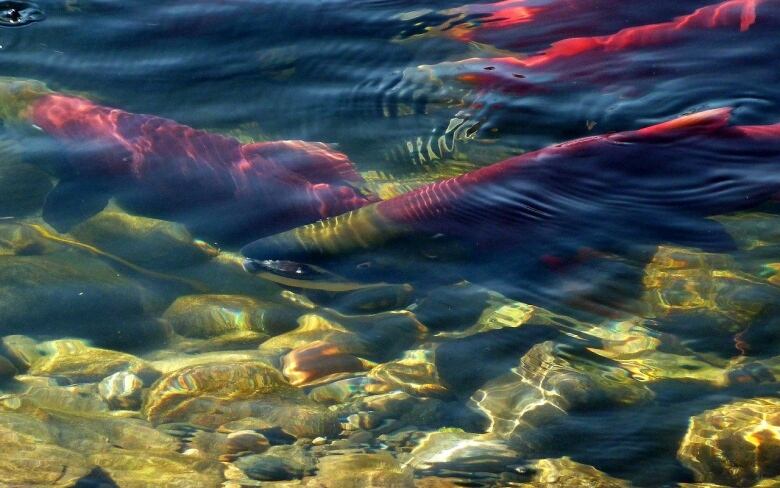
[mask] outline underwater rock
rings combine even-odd
[[[12,362],[3,356],[0,356],[0,382],[13,378],[18,372],[16,368]]]
[[[3,337],[0,341],[0,352],[12,362],[16,368],[25,373],[33,363],[43,356],[37,348],[38,342],[31,338],[23,335],[11,335]]]
[[[371,367],[371,363],[341,350],[338,345],[322,341],[316,341],[304,346],[299,347],[286,354],[282,360],[284,374],[292,385],[299,386],[310,383],[321,378],[342,373],[351,373],[363,371]]]
[[[434,398],[420,398],[401,391],[393,391],[393,392],[371,395],[354,399],[351,403],[340,405],[339,412],[342,417],[347,419],[346,424],[342,426],[347,430],[371,430],[376,429],[393,421],[397,424],[396,428],[403,425],[430,425],[441,426],[452,422],[455,415],[453,405]],[[384,433],[377,430],[377,434]]]
[[[241,430],[228,433],[216,432],[210,432],[197,430],[182,450],[198,454],[208,459],[216,459],[222,462],[231,462],[243,455],[265,452],[270,446],[269,440],[262,434],[253,430]]]
[[[226,400],[235,399],[250,400],[272,394],[276,395],[295,396],[295,389],[287,382],[279,371],[266,363],[259,361],[245,361],[232,363],[212,363],[185,367],[163,375],[150,389],[149,394],[142,411],[153,424],[180,421],[179,416],[186,413],[187,405],[201,397]]]
[[[177,422],[188,422],[196,426],[215,428],[232,421],[250,417],[260,418],[298,437],[313,437],[333,434],[338,429],[337,414],[307,399],[303,392],[290,385],[279,371],[266,363],[256,360],[228,363],[211,363],[186,367],[166,374],[151,387],[141,412],[154,424]]]
[[[518,366],[509,373],[488,382],[471,397],[472,404],[490,419],[489,432],[506,439],[522,436],[525,429],[541,426],[569,412],[584,408],[591,409],[610,406],[635,404],[651,399],[653,394],[649,389],[611,361],[586,351],[571,350],[565,346],[549,341],[536,345],[521,358]]]
[[[50,177],[40,169],[30,164],[23,163],[12,158],[8,159],[3,157],[7,154],[4,142],[0,140],[0,217],[25,217],[38,213],[43,206],[47,195],[54,186]],[[0,2],[0,12],[2,9],[2,2]]]
[[[219,252],[204,243],[196,241],[182,224],[128,214],[118,209],[107,208],[70,230],[70,234],[80,241],[92,245],[121,258],[143,267],[167,270],[191,266],[208,260]]]
[[[383,383],[368,377],[362,376],[338,380],[324,385],[312,388],[308,395],[310,399],[320,403],[331,405],[346,403],[355,399],[358,397],[373,394],[389,392],[390,388]]]
[[[64,244],[55,240],[46,237],[47,233],[51,232],[37,220],[33,219],[20,221],[14,220],[4,221],[0,222],[0,256],[29,256],[49,254],[66,249]]]
[[[311,480],[309,484],[326,488],[352,488],[375,487],[398,488],[414,487],[412,470],[401,466],[397,460],[388,452],[380,452],[378,453],[351,453],[340,455],[330,455],[320,458],[317,466],[318,470],[317,476]]]
[[[251,479],[263,481],[283,481],[303,478],[307,474],[311,473],[314,468],[314,459],[298,445],[291,446],[272,446],[266,453],[243,456],[233,463]]]
[[[142,380],[133,373],[123,371],[117,372],[103,379],[98,385],[98,390],[100,395],[112,408],[128,410],[138,410],[140,407],[142,390],[144,385]]]
[[[273,352],[285,352],[300,347],[304,347],[316,341],[322,341],[338,345],[342,351],[362,356],[368,352],[368,348],[364,341],[355,333],[348,330],[341,325],[318,314],[306,314],[298,318],[298,327],[293,330],[271,338],[260,346],[260,351]]]
[[[157,324],[149,320],[144,311],[143,289],[117,271],[100,260],[89,257],[81,252],[74,250],[41,256],[3,256],[0,260],[0,330],[5,334],[21,333],[30,334],[55,334],[59,336],[74,336],[94,340],[98,345],[125,347],[147,344],[151,341],[159,340],[162,332]]]
[[[443,429],[440,431],[428,433],[411,452],[405,464],[413,468],[418,476],[446,476],[466,485],[492,478],[495,482],[501,473],[512,470],[512,466],[521,462],[521,455],[502,441],[488,438],[483,435],[468,433],[458,429]]]
[[[515,486],[526,488],[546,488],[550,487],[569,488],[586,488],[590,487],[609,488],[629,488],[630,484],[626,481],[611,477],[591,466],[578,463],[567,457],[551,459],[540,459],[525,468],[530,474],[532,479],[518,484]]]
[[[74,385],[63,387],[52,383],[44,384],[39,382],[38,384],[33,384],[20,393],[13,393],[0,396],[0,410],[16,412],[38,413],[42,410],[50,412],[74,413],[87,414],[106,413],[109,409],[108,405],[96,392],[90,391],[89,387]]]
[[[234,295],[188,295],[177,298],[163,314],[163,318],[170,323],[175,332],[185,337],[200,338],[210,338],[233,332],[246,331],[258,332],[270,335],[277,335],[294,329],[297,325],[296,319],[302,312],[292,307],[269,303],[251,297]]]
[[[170,339],[167,345],[168,349],[188,354],[194,354],[218,352],[225,351],[256,350],[269,336],[261,332],[247,331],[238,331],[207,339],[187,338],[179,336],[175,336]]]
[[[374,313],[391,310],[396,310],[404,307],[410,303],[414,290],[412,286],[408,284],[379,284],[381,285],[369,286],[345,293],[337,298],[335,302],[331,305],[344,313],[359,314]]]
[[[658,326],[661,330],[673,332],[677,335],[704,340],[714,334],[729,338],[745,329],[761,315],[771,309],[780,297],[780,291],[740,271],[732,258],[725,255],[706,253],[684,248],[659,246],[655,256],[646,268],[644,277],[646,316],[658,318]]]
[[[724,405],[691,418],[689,427],[678,451],[678,458],[686,466],[692,470],[697,481],[723,484],[729,486],[752,486],[764,478],[772,478],[780,476],[780,400],[773,398],[753,398]]]
[[[470,395],[486,382],[505,373],[517,364],[518,357],[522,355],[540,342],[557,338],[561,335],[557,330],[545,325],[525,324],[521,327],[493,330],[439,343],[434,345],[435,362],[439,376],[442,380],[444,386],[457,395]]]
[[[273,360],[273,356],[256,351],[224,351],[206,352],[192,355],[188,354],[184,354],[178,351],[167,351],[157,351],[149,357],[149,361],[152,366],[163,374],[169,374],[175,371],[186,368],[217,363],[229,364],[234,363],[240,363],[250,361],[259,361],[275,367],[279,365]]]
[[[219,486],[223,480],[222,473],[222,467],[219,463],[211,461],[195,460],[187,456],[176,453],[149,452],[144,450],[130,451],[119,449],[114,449],[92,455],[89,459],[91,463],[100,467],[118,486],[130,488],[146,488],[151,486],[163,488],[189,488],[195,486],[211,487]]]
[[[243,267],[244,257],[230,252],[221,251],[218,255],[205,262],[175,270],[175,276],[200,284],[203,293],[250,296],[262,299],[272,299],[280,296],[282,289],[275,283],[246,272]]]
[[[154,381],[160,374],[146,362],[132,355],[111,350],[91,347],[83,341],[64,339],[41,343],[38,349],[43,353],[43,357],[33,363],[28,374],[65,377],[72,382],[97,382],[117,372],[132,373],[148,381]]]
[[[420,349],[406,352],[402,358],[375,366],[369,373],[369,377],[384,383],[390,388],[396,388],[411,394],[419,396],[448,397],[450,393],[446,387],[442,385],[435,363],[434,352],[429,350]]]
[[[4,454],[0,459],[0,478],[2,485],[10,487],[44,486],[63,487],[74,486],[75,482],[91,470],[91,463],[80,453],[57,446],[45,422],[22,414],[0,413],[0,445]]]
[[[464,328],[471,326],[476,322],[486,307],[490,296],[488,290],[482,287],[476,286],[468,282],[462,282],[456,284],[436,288],[432,290],[413,307],[414,312],[420,321],[433,331],[445,331]]]

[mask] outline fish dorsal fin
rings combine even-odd
[[[293,140],[265,142],[244,145],[241,150],[244,157],[250,161],[254,158],[261,157],[294,173],[312,183],[361,183],[363,179],[347,156],[342,153],[332,149],[325,144]]]
[[[659,137],[678,136],[682,134],[710,132],[718,130],[728,125],[732,110],[731,106],[714,109],[694,113],[640,129],[632,133],[636,136],[643,138],[650,137]]]

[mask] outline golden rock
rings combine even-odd
[[[440,397],[449,395],[449,391],[443,385],[438,373],[433,356],[434,352],[430,350],[420,349],[406,352],[401,359],[377,365],[369,373],[369,377],[384,383],[391,388],[396,388],[411,394],[421,396],[436,396]]]
[[[586,351],[572,351],[549,341],[534,345],[520,360],[520,364],[509,373],[490,381],[472,395],[471,403],[491,420],[488,431],[502,438],[509,438],[521,434],[525,428],[540,426],[572,410],[607,405],[628,405],[649,400],[654,395],[645,385],[631,377],[628,372],[609,360]]]
[[[29,373],[33,375],[64,376],[74,382],[90,382],[99,381],[106,377],[118,372],[132,373],[142,378],[153,380],[160,374],[146,362],[132,355],[111,350],[91,347],[81,340],[62,339],[43,343],[38,346],[44,356],[31,365]]]
[[[213,461],[196,460],[178,453],[149,452],[144,450],[130,451],[119,449],[113,449],[108,451],[95,454],[89,457],[90,462],[104,470],[118,485],[124,488],[147,488],[151,486],[163,488],[190,488],[195,486],[212,487],[220,486],[223,480],[221,464]]]
[[[647,309],[647,316],[662,319],[685,317],[689,323],[695,317],[702,317],[710,332],[734,334],[742,330],[780,296],[780,292],[758,279],[739,271],[733,259],[725,255],[705,253],[683,248],[659,246],[653,260],[647,265],[643,281],[645,289],[644,303]]]
[[[73,228],[70,234],[80,241],[94,246],[137,265],[154,269],[175,269],[207,261],[218,252],[214,249],[196,242],[183,225],[172,222],[131,215],[115,208],[107,208]]]
[[[780,477],[780,401],[776,398],[753,398],[724,405],[691,418],[688,430],[678,452],[678,459],[693,472],[697,481],[708,483],[718,483],[728,486],[752,486],[764,479]]]
[[[533,471],[533,479],[527,482],[520,483],[516,486],[526,488],[588,488],[592,487],[607,488],[629,488],[630,484],[626,481],[611,477],[593,467],[575,462],[567,457],[553,459],[541,459],[533,463],[531,467]]]
[[[343,373],[361,372],[371,367],[371,363],[341,350],[339,345],[321,341],[316,341],[307,345],[296,348],[286,354],[282,360],[284,374],[292,385],[300,386],[328,376]]]
[[[402,467],[399,463],[390,453],[383,452],[381,453],[361,453],[325,456],[318,461],[318,475],[308,483],[326,488],[401,488],[414,487],[412,469]]]
[[[290,306],[283,306],[240,295],[190,295],[180,297],[166,310],[163,316],[172,326],[175,332],[185,337],[208,338],[235,332],[250,331],[273,335],[277,335],[295,328],[299,311]]]
[[[231,363],[211,363],[185,367],[165,375],[152,386],[143,409],[144,413],[153,424],[175,421],[178,413],[184,410],[191,401],[203,397],[224,400],[249,400],[270,395],[294,395],[295,390],[285,379],[279,371],[266,363],[259,361],[246,361]]]

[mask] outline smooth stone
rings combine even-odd
[[[13,363],[15,367],[21,371],[26,372],[33,363],[43,356],[37,348],[38,342],[27,336],[19,335],[4,336],[0,342],[0,352]]]
[[[151,387],[142,411],[152,424],[187,422],[201,427],[216,428],[229,422],[249,417],[261,418],[297,437],[331,435],[338,431],[337,414],[309,400],[303,392],[290,385],[279,371],[263,361],[246,361],[227,363],[212,363],[186,367],[166,374]]]
[[[329,455],[319,459],[317,476],[311,480],[310,484],[327,488],[381,488],[409,488],[414,487],[412,470],[401,466],[397,460],[388,452],[364,453],[337,455]]]
[[[314,470],[314,460],[300,446],[273,446],[265,453],[245,456],[238,459],[233,463],[251,479],[263,481],[282,481],[300,479]]]
[[[255,350],[268,338],[267,334],[261,332],[245,331],[238,331],[206,339],[189,338],[176,335],[172,337],[167,344],[167,348],[181,353],[197,355],[203,353],[210,353],[226,351]]]
[[[309,398],[319,403],[330,405],[345,403],[362,396],[366,396],[372,394],[385,393],[391,390],[385,384],[374,379],[363,376],[358,376],[332,382],[328,384],[312,388],[309,394]]]
[[[108,403],[111,408],[119,409],[138,410],[140,407],[142,390],[144,385],[142,380],[134,374],[129,372],[117,372],[103,379],[98,385],[98,390],[101,397]]]
[[[550,487],[571,488],[597,487],[602,488],[628,488],[632,486],[626,481],[611,477],[591,466],[578,463],[567,457],[550,459],[539,459],[526,468],[530,470],[532,479],[515,485],[524,488],[546,488]]]
[[[116,208],[107,208],[73,228],[69,233],[80,241],[91,245],[140,266],[155,269],[176,269],[204,262],[217,254],[217,250],[195,240],[182,224],[128,214]]]
[[[25,256],[44,255],[67,249],[65,244],[45,237],[45,233],[52,232],[39,218],[31,218],[20,221],[13,220],[5,221],[0,221],[0,256]]]
[[[276,366],[271,355],[265,354],[255,351],[224,351],[206,352],[198,354],[184,354],[178,351],[159,351],[149,356],[148,361],[154,369],[158,370],[163,374],[168,374],[180,369],[214,363],[235,363],[251,361],[259,361]]]
[[[85,251],[70,250],[42,256],[4,256],[0,262],[0,330],[4,335],[17,333],[74,336],[89,339],[102,346],[130,347],[143,345],[160,340],[163,334],[158,325],[149,319],[144,310],[145,292],[141,287],[110,266],[99,259],[86,255]]]
[[[510,372],[487,383],[471,396],[471,404],[490,420],[489,432],[505,439],[523,435],[526,431],[531,431],[568,413],[582,409],[593,409],[640,403],[652,399],[653,393],[645,385],[631,377],[629,373],[608,359],[600,357],[584,349],[578,350],[549,341],[535,345],[521,358],[518,366]]]
[[[276,353],[285,353],[296,348],[306,346],[313,342],[320,341],[336,344],[345,352],[361,356],[368,353],[368,345],[355,333],[348,330],[341,325],[318,314],[305,314],[298,318],[298,327],[293,330],[268,339],[259,347],[260,351]]]
[[[211,461],[195,461],[190,457],[176,453],[150,452],[142,450],[134,451],[128,451],[120,449],[113,449],[108,451],[95,454],[89,457],[90,462],[100,467],[119,486],[123,488],[146,488],[151,486],[163,488],[188,488],[196,486],[211,487],[219,486],[223,480],[222,472],[223,468],[219,463]]]
[[[692,348],[719,351],[733,355],[739,352],[733,336],[754,325],[768,314],[773,314],[778,311],[775,304],[780,303],[780,291],[775,287],[759,280],[739,270],[733,258],[728,255],[705,253],[690,249],[665,246],[660,246],[652,260],[646,267],[643,282],[645,290],[643,301],[645,310],[643,315],[657,320],[656,329],[687,339]]]
[[[559,337],[559,331],[547,326],[527,324],[521,327],[494,330],[466,337],[439,343],[433,347],[436,368],[444,386],[454,393],[460,395],[470,395],[486,382],[507,372],[517,364],[518,357],[523,355],[537,343]]]
[[[202,289],[201,293],[250,296],[265,300],[271,300],[280,296],[283,290],[280,286],[275,283],[245,271],[243,267],[244,257],[240,254],[223,251],[209,260],[201,263],[175,270],[175,276],[199,283]]]
[[[489,473],[491,478],[496,479],[501,472],[512,471],[511,466],[521,461],[521,455],[502,441],[488,438],[483,435],[470,433],[457,429],[445,429],[426,434],[411,452],[405,464],[413,468],[418,476],[445,476],[455,478],[463,483],[473,482]]]
[[[465,282],[437,288],[430,292],[414,306],[413,310],[420,321],[433,331],[448,331],[468,327],[476,323],[486,307],[490,296],[487,289]]]
[[[229,433],[216,432],[196,431],[186,443],[186,448],[198,453],[199,457],[227,462],[233,461],[242,455],[265,452],[270,446],[270,442],[263,434],[250,430],[242,430]]]
[[[0,458],[0,485],[11,487],[52,486],[59,487],[73,486],[76,481],[89,473],[92,467],[88,460],[80,453],[56,445],[54,436],[50,433],[49,428],[43,421],[22,414],[0,413],[0,444],[4,453]]]
[[[44,356],[31,365],[28,371],[30,375],[58,376],[67,378],[73,382],[94,382],[99,381],[117,372],[131,373],[150,382],[159,377],[159,373],[147,362],[137,357],[116,351],[91,347],[81,340],[64,339],[41,343],[38,348]]]
[[[229,363],[210,363],[184,367],[166,374],[151,386],[148,396],[143,408],[145,414],[153,424],[165,423],[182,420],[177,418],[186,408],[187,404],[201,397],[218,400],[230,400],[235,399],[250,400],[271,395],[279,395],[292,398],[300,395],[286,380],[280,372],[265,362],[259,361],[244,361]]]
[[[369,377],[386,384],[390,388],[399,389],[413,395],[422,396],[445,397],[450,395],[449,391],[442,383],[436,367],[433,351],[422,349],[405,352],[403,358],[374,366],[369,373]]]
[[[383,284],[381,285],[369,286],[350,292],[338,296],[332,306],[342,312],[350,314],[368,314],[391,310],[397,310],[410,304],[414,290],[412,286],[408,284]]]
[[[106,413],[109,409],[108,404],[95,392],[75,386],[60,386],[53,384],[46,384],[38,383],[28,387],[24,392],[4,395],[0,395],[0,410],[26,412],[34,413],[43,410],[71,413],[82,413],[87,414]]]
[[[47,195],[54,186],[51,177],[40,169],[33,165],[21,162],[14,153],[13,148],[8,147],[7,141],[0,141],[0,217],[23,217],[38,213],[43,206]]]
[[[8,380],[13,378],[18,372],[16,368],[12,362],[3,356],[0,356],[0,382]]]
[[[687,467],[693,471],[696,481],[741,487],[752,486],[762,480],[780,476],[780,399],[767,397],[739,401],[724,405],[691,418],[689,426],[678,452],[678,459]]]
[[[321,341],[316,341],[307,345],[296,348],[285,355],[282,360],[283,373],[293,386],[301,386],[327,376],[342,373],[360,372],[370,368],[372,363],[361,359],[342,350],[339,345]]]
[[[251,297],[236,295],[206,295],[182,296],[176,299],[164,313],[163,318],[169,322],[176,333],[186,337],[199,338],[209,338],[240,331],[250,331],[263,333],[269,335],[277,335],[291,330],[297,327],[296,319],[302,313],[292,307],[265,302]]]

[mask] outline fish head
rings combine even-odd
[[[39,81],[12,77],[0,77],[0,120],[7,125],[29,120],[30,112],[34,103],[43,96],[52,93],[45,84]]]

